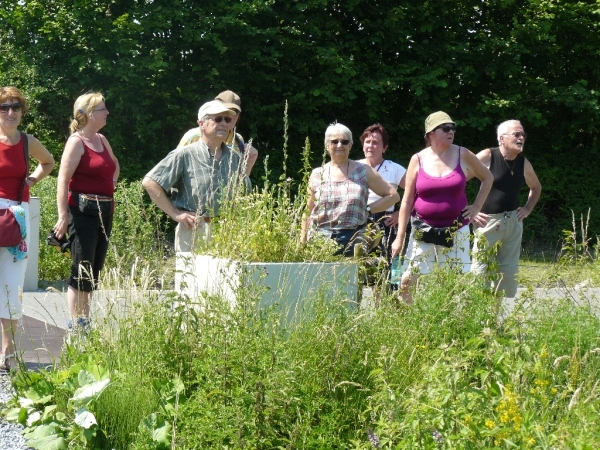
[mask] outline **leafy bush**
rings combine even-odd
[[[172,255],[172,245],[167,239],[168,217],[145,197],[145,192],[140,181],[131,182],[121,181],[115,191],[115,210],[112,231],[105,269],[131,267],[136,263],[145,265],[159,277],[164,274],[164,260]],[[56,195],[56,177],[48,177],[32,189],[32,195],[40,197],[40,234],[39,279],[47,281],[62,280],[69,276],[71,259],[53,247],[46,245],[46,237],[55,225],[57,218]]]

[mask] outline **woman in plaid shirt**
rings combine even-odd
[[[368,165],[349,159],[349,153],[353,143],[351,131],[343,124],[335,123],[328,127],[325,133],[325,146],[331,158],[330,162],[312,171],[308,188],[308,207],[310,214],[303,226],[302,242],[306,242],[307,237],[319,233],[335,240],[341,246],[336,254],[352,257],[354,244],[359,239],[366,224],[369,214],[384,211],[400,200],[396,190]],[[369,189],[382,197],[368,206]]]

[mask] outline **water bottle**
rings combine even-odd
[[[403,265],[401,262],[400,257],[401,256],[397,255],[393,258],[391,266],[391,283],[396,285],[400,284],[403,271]]]

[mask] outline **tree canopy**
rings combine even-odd
[[[241,0],[237,2],[216,0],[24,0],[0,5],[0,83],[19,86],[33,103],[26,125],[58,157],[67,136],[74,98],[90,89],[104,92],[110,114],[105,132],[122,163],[124,177],[139,179],[176,144],[185,131],[195,125],[197,107],[227,88],[241,95],[243,112],[238,131],[252,139],[262,158],[268,155],[270,168],[282,167],[284,102],[289,103],[289,175],[300,179],[300,154],[307,135],[312,143],[314,166],[323,160],[322,142],[325,126],[336,120],[348,125],[355,135],[354,158],[362,157],[358,136],[373,122],[383,122],[390,134],[388,157],[406,166],[411,155],[423,147],[423,119],[434,110],[447,111],[459,125],[455,142],[475,152],[496,145],[495,125],[509,118],[521,119],[529,136],[525,150],[544,187],[541,200],[528,222],[528,233],[548,242],[557,240],[559,229],[570,228],[572,210],[578,215],[592,208],[591,232],[600,233],[599,182],[587,172],[598,161],[600,117],[600,1],[517,0],[370,0]],[[253,176],[260,177],[262,168],[259,162]]]

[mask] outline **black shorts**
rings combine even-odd
[[[78,207],[69,205],[69,227],[68,231],[72,258],[71,275],[68,280],[68,285],[80,291],[90,292],[97,289],[99,276],[104,264],[108,248],[109,240],[112,229],[113,214],[92,216],[81,213]]]
[[[383,235],[379,247],[381,254],[386,260],[389,266],[391,267],[391,255],[392,251],[391,247],[397,235],[397,226],[389,226],[385,224],[384,218],[392,213],[385,211],[384,212],[374,213],[370,215],[371,220],[379,224],[383,231]]]

